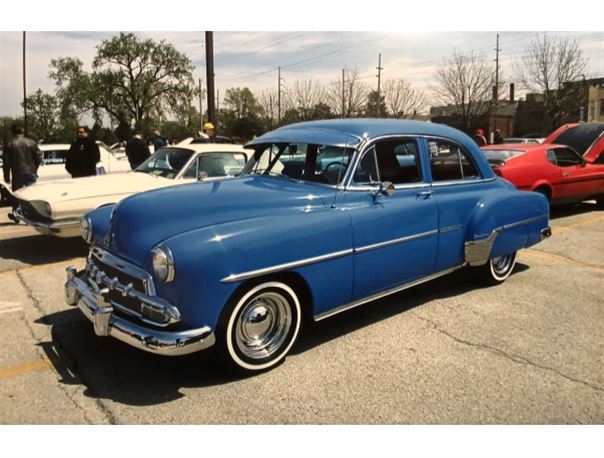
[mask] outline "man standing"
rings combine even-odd
[[[13,192],[21,188],[34,184],[37,179],[37,170],[42,161],[43,155],[35,141],[24,136],[24,127],[14,124],[10,127],[13,135],[3,146],[3,170],[4,180],[7,185],[12,184],[11,188]],[[10,200],[14,212],[18,205],[16,199],[11,196]],[[7,215],[13,221],[18,222],[11,212]]]
[[[215,130],[214,125],[210,122],[206,122],[203,126],[203,133],[209,137],[210,141],[214,141],[215,134]]]
[[[72,143],[70,148],[66,156],[66,160],[65,167],[68,173],[74,178],[96,175],[96,165],[100,160],[100,151],[98,146],[94,140],[90,138],[88,128],[84,126],[79,126],[77,133],[77,137],[76,141]]]
[[[41,163],[43,155],[38,146],[32,139],[25,137],[23,127],[15,124],[11,126],[11,131],[13,135],[4,145],[3,150],[3,167],[4,181],[8,184],[12,184],[12,190],[15,191],[21,188],[35,183],[37,179],[37,170]]]
[[[483,146],[487,145],[487,143],[486,138],[485,138],[483,129],[477,127],[474,137],[473,137],[478,146]]]
[[[143,138],[142,130],[137,129],[134,136],[130,139],[126,145],[126,154],[128,158],[130,165],[133,170],[150,156],[150,152]]]
[[[154,151],[156,151],[163,147],[167,146],[168,143],[165,137],[161,136],[159,129],[154,131],[155,138],[153,139]]]

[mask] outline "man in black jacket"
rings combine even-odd
[[[136,130],[134,136],[127,142],[126,147],[126,154],[128,158],[130,165],[133,170],[150,156],[150,152],[145,142],[142,138],[142,130]]]
[[[12,179],[12,190],[15,191],[21,188],[35,183],[37,179],[37,170],[41,163],[43,155],[38,146],[33,140],[25,137],[23,127],[15,124],[10,128],[14,136],[5,143],[3,149],[3,168],[4,180],[7,184],[11,184]]]
[[[93,139],[89,135],[88,127],[80,126],[77,132],[77,137],[76,141],[72,143],[66,157],[65,167],[68,173],[74,178],[96,175],[96,165],[100,160],[100,152],[99,147]]]

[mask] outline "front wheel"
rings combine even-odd
[[[250,288],[232,299],[224,312],[218,332],[224,358],[228,365],[240,372],[254,372],[268,369],[278,364],[287,354],[294,342],[300,329],[301,313],[301,307],[297,296],[293,289],[283,283],[277,282],[267,282]]]
[[[516,252],[506,255],[492,258],[484,265],[480,267],[483,280],[488,284],[494,285],[502,283],[506,280],[513,271],[516,261]]]

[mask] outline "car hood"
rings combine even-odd
[[[275,177],[246,176],[239,178],[209,182],[200,182],[161,189],[134,195],[121,201],[113,210],[108,237],[105,237],[105,247],[120,256],[142,265],[145,257],[154,246],[171,237],[196,229],[236,220],[251,220],[262,216],[292,214],[326,209],[325,202],[331,202],[336,191],[334,188],[297,182]]]
[[[115,202],[126,195],[151,189],[161,186],[168,186],[174,184],[172,180],[144,173],[133,172],[129,173],[110,175],[101,175],[71,179],[55,180],[51,182],[37,183],[31,186],[23,188],[14,193],[16,198],[29,201],[40,200],[50,203],[53,208],[64,203],[89,199],[101,199],[108,203]]]

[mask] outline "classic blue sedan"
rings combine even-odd
[[[251,372],[269,369],[284,359],[298,336],[302,319],[319,320],[471,265],[487,283],[500,284],[513,272],[517,251],[550,236],[548,200],[540,194],[517,191],[511,183],[497,177],[472,139],[455,129],[436,124],[382,119],[349,119],[301,123],[279,128],[247,143],[255,152],[238,178],[166,188],[138,194],[86,214],[81,221],[81,234],[91,246],[85,269],[67,268],[66,303],[77,306],[93,324],[97,335],[114,337],[143,350],[166,355],[186,354],[214,346],[234,369]]]

